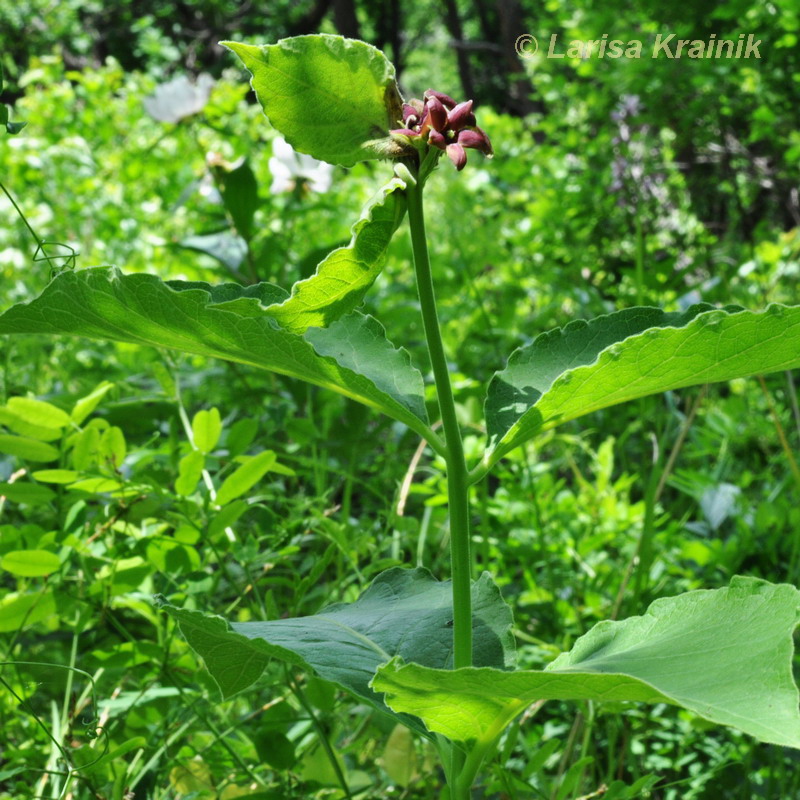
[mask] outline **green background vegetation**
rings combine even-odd
[[[496,148],[492,162],[474,155],[460,176],[444,163],[427,190],[432,256],[440,288],[442,322],[469,452],[479,453],[482,388],[512,350],[546,329],[640,303],[678,310],[697,300],[759,308],[770,302],[797,303],[800,262],[798,6],[793,1],[598,6],[588,2],[412,3],[388,0],[250,4],[227,2],[0,2],[0,50],[12,120],[28,122],[21,135],[0,137],[1,177],[40,236],[75,248],[78,267],[102,264],[188,280],[291,283],[310,273],[327,250],[346,241],[361,207],[389,173],[380,162],[335,169],[330,191],[270,193],[273,138],[236,62],[215,43],[232,38],[258,43],[316,30],[358,36],[386,50],[408,97],[432,87],[478,103],[478,119]],[[221,705],[213,682],[151,596],[243,621],[312,614],[328,603],[353,600],[381,569],[421,561],[446,574],[446,494],[438,460],[408,430],[336,395],[226,363],[95,341],[17,337],[3,341],[0,361],[0,702],[0,798],[59,797],[66,783],[54,738],[83,769],[67,788],[74,798],[342,798],[321,737],[334,747],[355,797],[434,798],[441,780],[428,746],[320,681],[273,663],[258,689]],[[694,588],[723,586],[737,573],[797,584],[800,576],[800,423],[794,375],[779,374],[652,397],[562,427],[515,451],[473,495],[475,552],[513,605],[522,667],[541,668],[600,619],[640,614],[650,600]],[[799,755],[706,724],[676,708],[547,704],[511,727],[484,782],[484,798],[579,798],[621,779],[635,798],[800,798]],[[610,38],[650,40],[659,31],[693,39],[753,32],[762,40],[761,60],[518,59],[512,47],[519,34],[587,40],[608,32]],[[390,339],[425,362],[407,233],[401,228],[366,308],[379,313]],[[36,259],[29,231],[0,197],[0,308],[39,293],[58,264]],[[216,80],[206,108],[178,123],[158,122],[142,102],[170,77],[203,72]],[[246,159],[256,180],[257,209],[249,230],[218,199],[237,159]],[[219,508],[209,497],[248,457],[266,451],[261,478]],[[206,437],[205,476],[193,476],[189,455],[192,426]],[[21,550],[45,551],[33,565],[5,555]],[[21,451],[6,438],[15,433],[38,443]],[[201,415],[219,409],[220,431]]]

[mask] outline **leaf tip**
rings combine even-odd
[[[244,43],[227,40],[218,41],[219,45],[227,49],[239,57],[246,66],[248,66],[249,61],[253,59],[256,54],[260,52],[261,48],[255,45],[249,45]]]

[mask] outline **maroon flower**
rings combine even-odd
[[[489,138],[477,125],[471,100],[459,103],[443,93],[430,89],[425,92],[423,101],[414,99],[403,105],[403,127],[392,131],[392,134],[408,137],[419,137],[430,145],[444,151],[459,171],[467,164],[466,148],[476,149],[488,157],[494,153]]]

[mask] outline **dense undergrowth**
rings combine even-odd
[[[0,559],[0,798],[343,798],[333,759],[355,797],[434,798],[440,782],[430,744],[315,678],[274,662],[254,691],[220,705],[215,685],[169,619],[152,605],[153,594],[242,621],[313,614],[328,603],[354,600],[377,573],[395,564],[424,563],[446,571],[446,491],[438,459],[411,432],[337,395],[228,363],[88,340],[17,337],[3,342],[0,388],[0,556],[29,549],[51,554],[35,565]],[[635,615],[656,597],[725,585],[737,573],[797,584],[800,579],[800,424],[794,375],[783,373],[647,398],[590,416],[588,428],[564,426],[511,453],[494,477],[476,486],[472,535],[477,556],[514,604],[521,667],[541,668],[599,620]],[[570,115],[521,120],[483,109],[481,123],[495,143],[495,160],[474,165],[462,181],[445,169],[428,194],[432,257],[439,270],[444,345],[463,373],[454,382],[467,451],[479,453],[481,386],[503,365],[504,355],[546,329],[642,302],[678,311],[693,302],[796,302],[800,267],[800,235],[766,218],[746,241],[732,216],[722,231],[710,224],[667,128],[648,122],[658,96],[601,93],[577,101],[573,88],[554,85],[552,102]],[[158,82],[114,63],[73,73],[51,54],[32,61],[13,113],[29,125],[19,136],[0,139],[2,178],[37,233],[77,249],[79,266],[114,264],[171,279],[291,283],[311,273],[323,253],[348,239],[350,223],[379,185],[374,165],[332,170],[326,192],[300,183],[273,191],[275,140],[235,69],[216,83],[202,112],[173,123],[155,120],[142,105]],[[754,742],[670,707],[619,707],[546,703],[512,724],[486,773],[481,797],[577,799],[621,779],[635,796],[668,799],[800,797],[797,753]],[[379,309],[389,336],[425,358],[406,233],[399,233],[366,310]],[[6,223],[0,231],[0,296],[3,308],[44,288],[54,264],[35,260],[28,232],[0,197]],[[258,208],[247,230],[222,199],[239,158],[252,170],[237,176],[257,187]],[[255,483],[236,472],[244,457],[263,453]],[[634,166],[654,178],[647,193],[629,171]],[[19,452],[6,434],[21,434],[36,443]],[[228,486],[224,504],[212,500],[209,489]],[[78,771],[67,774],[62,748]]]

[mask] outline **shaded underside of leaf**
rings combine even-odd
[[[680,315],[649,308],[629,309],[587,322],[577,321],[563,328],[540,335],[533,343],[512,353],[508,367],[494,376],[487,394],[486,413],[490,442],[484,461],[491,464],[538,432],[591,412],[650,394],[688,386],[792,368],[800,365],[800,307],[771,306],[765,311],[724,310],[698,304]]]
[[[424,385],[421,374],[412,366],[410,354],[403,348],[396,348],[387,340],[384,327],[372,316],[352,313],[331,324],[328,328],[309,328],[303,337],[311,344],[319,355],[332,358],[342,367],[366,377],[380,390],[393,397],[402,398],[403,404],[418,418],[427,424],[428,416],[424,401]]]
[[[391,360],[391,369],[400,371],[390,376],[382,375],[379,364],[372,365],[381,384],[390,388],[397,387],[398,394],[390,394],[378,388],[375,381],[318,354],[304,337],[285,331],[263,311],[265,306],[286,298],[284,290],[266,283],[244,288],[232,283],[216,286],[196,282],[162,281],[155,276],[143,274],[125,275],[115,268],[97,268],[60,273],[35,300],[15,305],[0,315],[0,334],[25,333],[65,334],[151,345],[230,360],[292,376],[337,391],[400,420],[423,436],[431,434],[424,416],[422,379],[405,354]],[[329,352],[337,352],[336,331],[321,328],[314,340],[325,344]],[[365,323],[368,339],[366,347],[374,347],[379,330]],[[353,329],[348,329],[348,340],[343,344],[344,350],[356,346]],[[397,352],[384,338],[379,344],[387,353]]]
[[[446,672],[395,660],[380,669],[371,687],[385,694],[389,707],[420,717],[429,729],[457,741],[488,741],[499,735],[508,723],[532,702],[545,699],[572,700],[667,702],[682,706],[710,721],[736,728],[766,742],[800,749],[800,718],[797,689],[792,676],[793,629],[797,626],[800,591],[789,585],[774,585],[761,580],[738,577],[725,589],[696,591],[654,602],[645,615],[617,622],[602,622],[580,638],[570,652],[563,654],[544,671],[505,672],[475,668]]]
[[[301,334],[311,326],[324,327],[351,311],[358,305],[379,274],[384,264],[386,250],[405,213],[406,203],[404,193],[405,183],[398,178],[392,178],[369,202],[352,229],[352,237],[349,245],[334,250],[319,265],[315,275],[294,285],[290,298],[279,304],[270,306],[267,310],[285,329]]]
[[[321,35],[291,37],[272,45],[257,46],[231,42],[221,42],[240,58],[253,77],[251,83],[264,112],[272,124],[297,151],[331,163],[350,166],[361,160],[382,157],[381,147],[391,143],[388,133],[401,117],[401,103],[395,80],[394,68],[381,51],[363,42],[332,35]]]
[[[436,581],[427,570],[395,568],[380,574],[355,603],[329,606],[313,616],[264,622],[235,623],[230,625],[220,618],[169,606],[165,609],[178,621],[188,642],[202,657],[225,697],[246,688],[258,678],[269,657],[276,657],[314,671],[321,677],[337,684],[383,711],[387,711],[379,696],[368,687],[378,667],[396,656],[445,670],[452,666],[452,618],[451,583]],[[503,670],[513,665],[514,649],[511,612],[487,573],[473,584],[473,630],[475,663]],[[416,729],[424,731],[418,721],[410,721]]]

